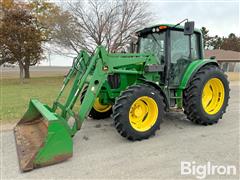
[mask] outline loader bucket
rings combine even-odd
[[[17,124],[14,130],[17,151],[18,155],[19,163],[21,171],[29,171],[35,168],[57,163],[63,161],[72,156],[73,142],[67,124],[65,120],[55,113],[51,111],[49,107],[41,103],[37,99],[32,99],[29,104],[29,108],[22,118]]]

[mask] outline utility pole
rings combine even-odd
[[[51,66],[51,56],[49,55],[51,55],[49,50],[48,53],[49,66]]]

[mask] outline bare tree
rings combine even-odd
[[[75,17],[75,22],[79,28],[82,36],[77,36],[72,32],[67,33],[68,37],[68,41],[70,45],[75,51],[81,49],[85,49],[89,51],[89,52],[93,52],[97,45],[102,45],[106,46],[109,52],[116,52],[121,50],[124,46],[130,42],[130,34],[146,24],[151,18],[151,14],[146,11],[147,7],[147,3],[142,1],[131,0],[105,1],[92,0],[86,1],[79,1],[75,3],[69,3],[69,10],[71,14]]]
[[[52,42],[56,43],[57,44],[61,46],[51,49],[59,54],[62,54],[61,47],[67,47],[67,49],[71,49],[77,52],[79,51],[79,48],[82,48],[80,42],[79,44],[79,40],[81,43],[83,40],[83,38],[81,34],[81,30],[79,26],[75,23],[77,22],[75,17],[73,17],[68,11],[64,11],[58,14],[55,14],[55,17],[53,17],[52,25],[51,23],[48,27],[50,27],[52,31]]]

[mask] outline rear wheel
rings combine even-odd
[[[124,137],[130,140],[140,140],[145,139],[155,134],[155,132],[160,126],[160,122],[163,116],[165,106],[163,102],[163,98],[157,90],[153,87],[145,85],[133,85],[126,90],[122,92],[122,93],[116,101],[113,110],[113,117],[115,126],[118,132]]]
[[[191,81],[189,85],[184,92],[183,107],[184,105],[184,113],[187,115],[188,119],[198,124],[206,125],[210,125],[218,122],[218,120],[222,118],[222,116],[225,112],[228,104],[229,94],[229,83],[226,77],[220,68],[216,66],[206,66],[199,70],[194,76]]]

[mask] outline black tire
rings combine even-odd
[[[112,112],[112,108],[105,112],[99,112],[97,111],[93,108],[92,108],[89,114],[89,117],[94,118],[92,119],[98,120],[108,118],[111,116]]]
[[[111,116],[112,112],[112,108],[111,108],[105,112],[100,112],[94,109],[94,106],[90,111],[88,116],[91,118],[95,120],[98,120],[108,118]],[[80,98],[80,102],[82,102],[85,94],[87,90],[87,87],[85,87],[82,93]]]
[[[183,102],[184,112],[186,115],[188,119],[195,123],[203,125],[211,125],[217,123],[222,117],[225,112],[228,105],[229,95],[229,83],[227,79],[227,77],[223,72],[218,66],[211,65],[207,65],[200,69],[193,77],[190,82],[188,86],[184,91],[183,96]],[[222,82],[224,89],[224,100],[222,106],[220,106],[220,108],[215,114],[211,114],[205,111],[203,106],[202,103],[202,95],[205,84],[212,78],[216,78],[220,80]]]
[[[142,84],[140,85],[135,85],[131,86],[126,90],[122,92],[120,96],[116,99],[115,104],[113,107],[113,116],[114,124],[117,130],[120,134],[122,136],[128,139],[133,141],[136,140],[140,140],[148,138],[151,136],[155,135],[156,130],[160,129],[160,123],[163,117],[164,113],[165,105],[162,97],[158,90],[157,90],[153,87],[149,85]],[[151,101],[154,100],[157,106],[155,106],[158,110],[158,114],[156,115],[157,119],[151,127],[145,131],[139,131],[133,128],[130,122],[129,115],[131,107],[136,100],[141,97],[146,97],[151,99]],[[144,119],[148,116],[148,112],[144,115]],[[142,101],[144,103],[147,105],[146,102]]]

